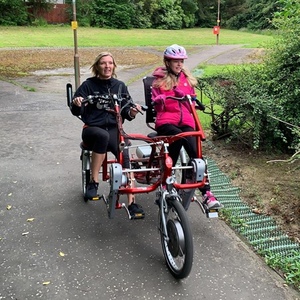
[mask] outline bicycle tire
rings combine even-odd
[[[193,260],[193,242],[192,233],[189,222],[188,217],[181,203],[177,197],[173,197],[167,200],[168,209],[164,213],[166,220],[166,224],[169,240],[167,242],[162,229],[162,220],[160,216],[160,229],[161,241],[163,252],[166,262],[168,268],[172,275],[177,279],[181,279],[185,278],[189,275],[192,268]],[[160,215],[161,217],[161,210]]]
[[[82,168],[81,173],[82,171],[82,192],[85,203],[86,202],[89,200],[85,197],[87,185],[90,181],[91,176],[90,163],[90,155],[89,151],[82,151],[81,158],[82,164]]]

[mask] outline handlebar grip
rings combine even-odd
[[[147,111],[148,110],[148,106],[144,105],[141,105],[141,107],[143,111]]]
[[[198,109],[202,111],[205,111],[205,107],[206,108],[204,104],[197,99],[194,99],[195,103],[196,101],[197,107]]]

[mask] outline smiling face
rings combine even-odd
[[[91,67],[92,71],[96,77],[100,78],[101,79],[109,79],[112,77],[116,77],[115,70],[117,66],[113,57],[110,53],[106,52],[102,52],[104,53],[100,53],[98,57],[96,58],[95,62]]]
[[[114,72],[114,67],[115,69],[113,58],[110,56],[105,56],[100,59],[98,64],[99,70],[99,78],[103,79],[107,79],[111,78]]]
[[[182,71],[184,63],[184,60],[182,59],[173,59],[169,60],[165,62],[167,67],[175,74],[177,75]]]

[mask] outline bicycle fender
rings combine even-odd
[[[110,169],[110,190],[108,202],[108,214],[110,219],[113,219],[115,214],[115,209],[118,196],[118,192],[119,188],[122,184],[122,168],[121,164],[117,163],[112,163]]]

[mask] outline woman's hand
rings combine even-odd
[[[129,111],[129,114],[131,118],[135,118],[136,114],[140,111],[142,110],[140,105],[139,104],[135,104],[135,107],[131,107]]]
[[[77,106],[80,107],[81,107],[82,102],[83,98],[84,97],[77,97],[73,99],[72,103]]]

